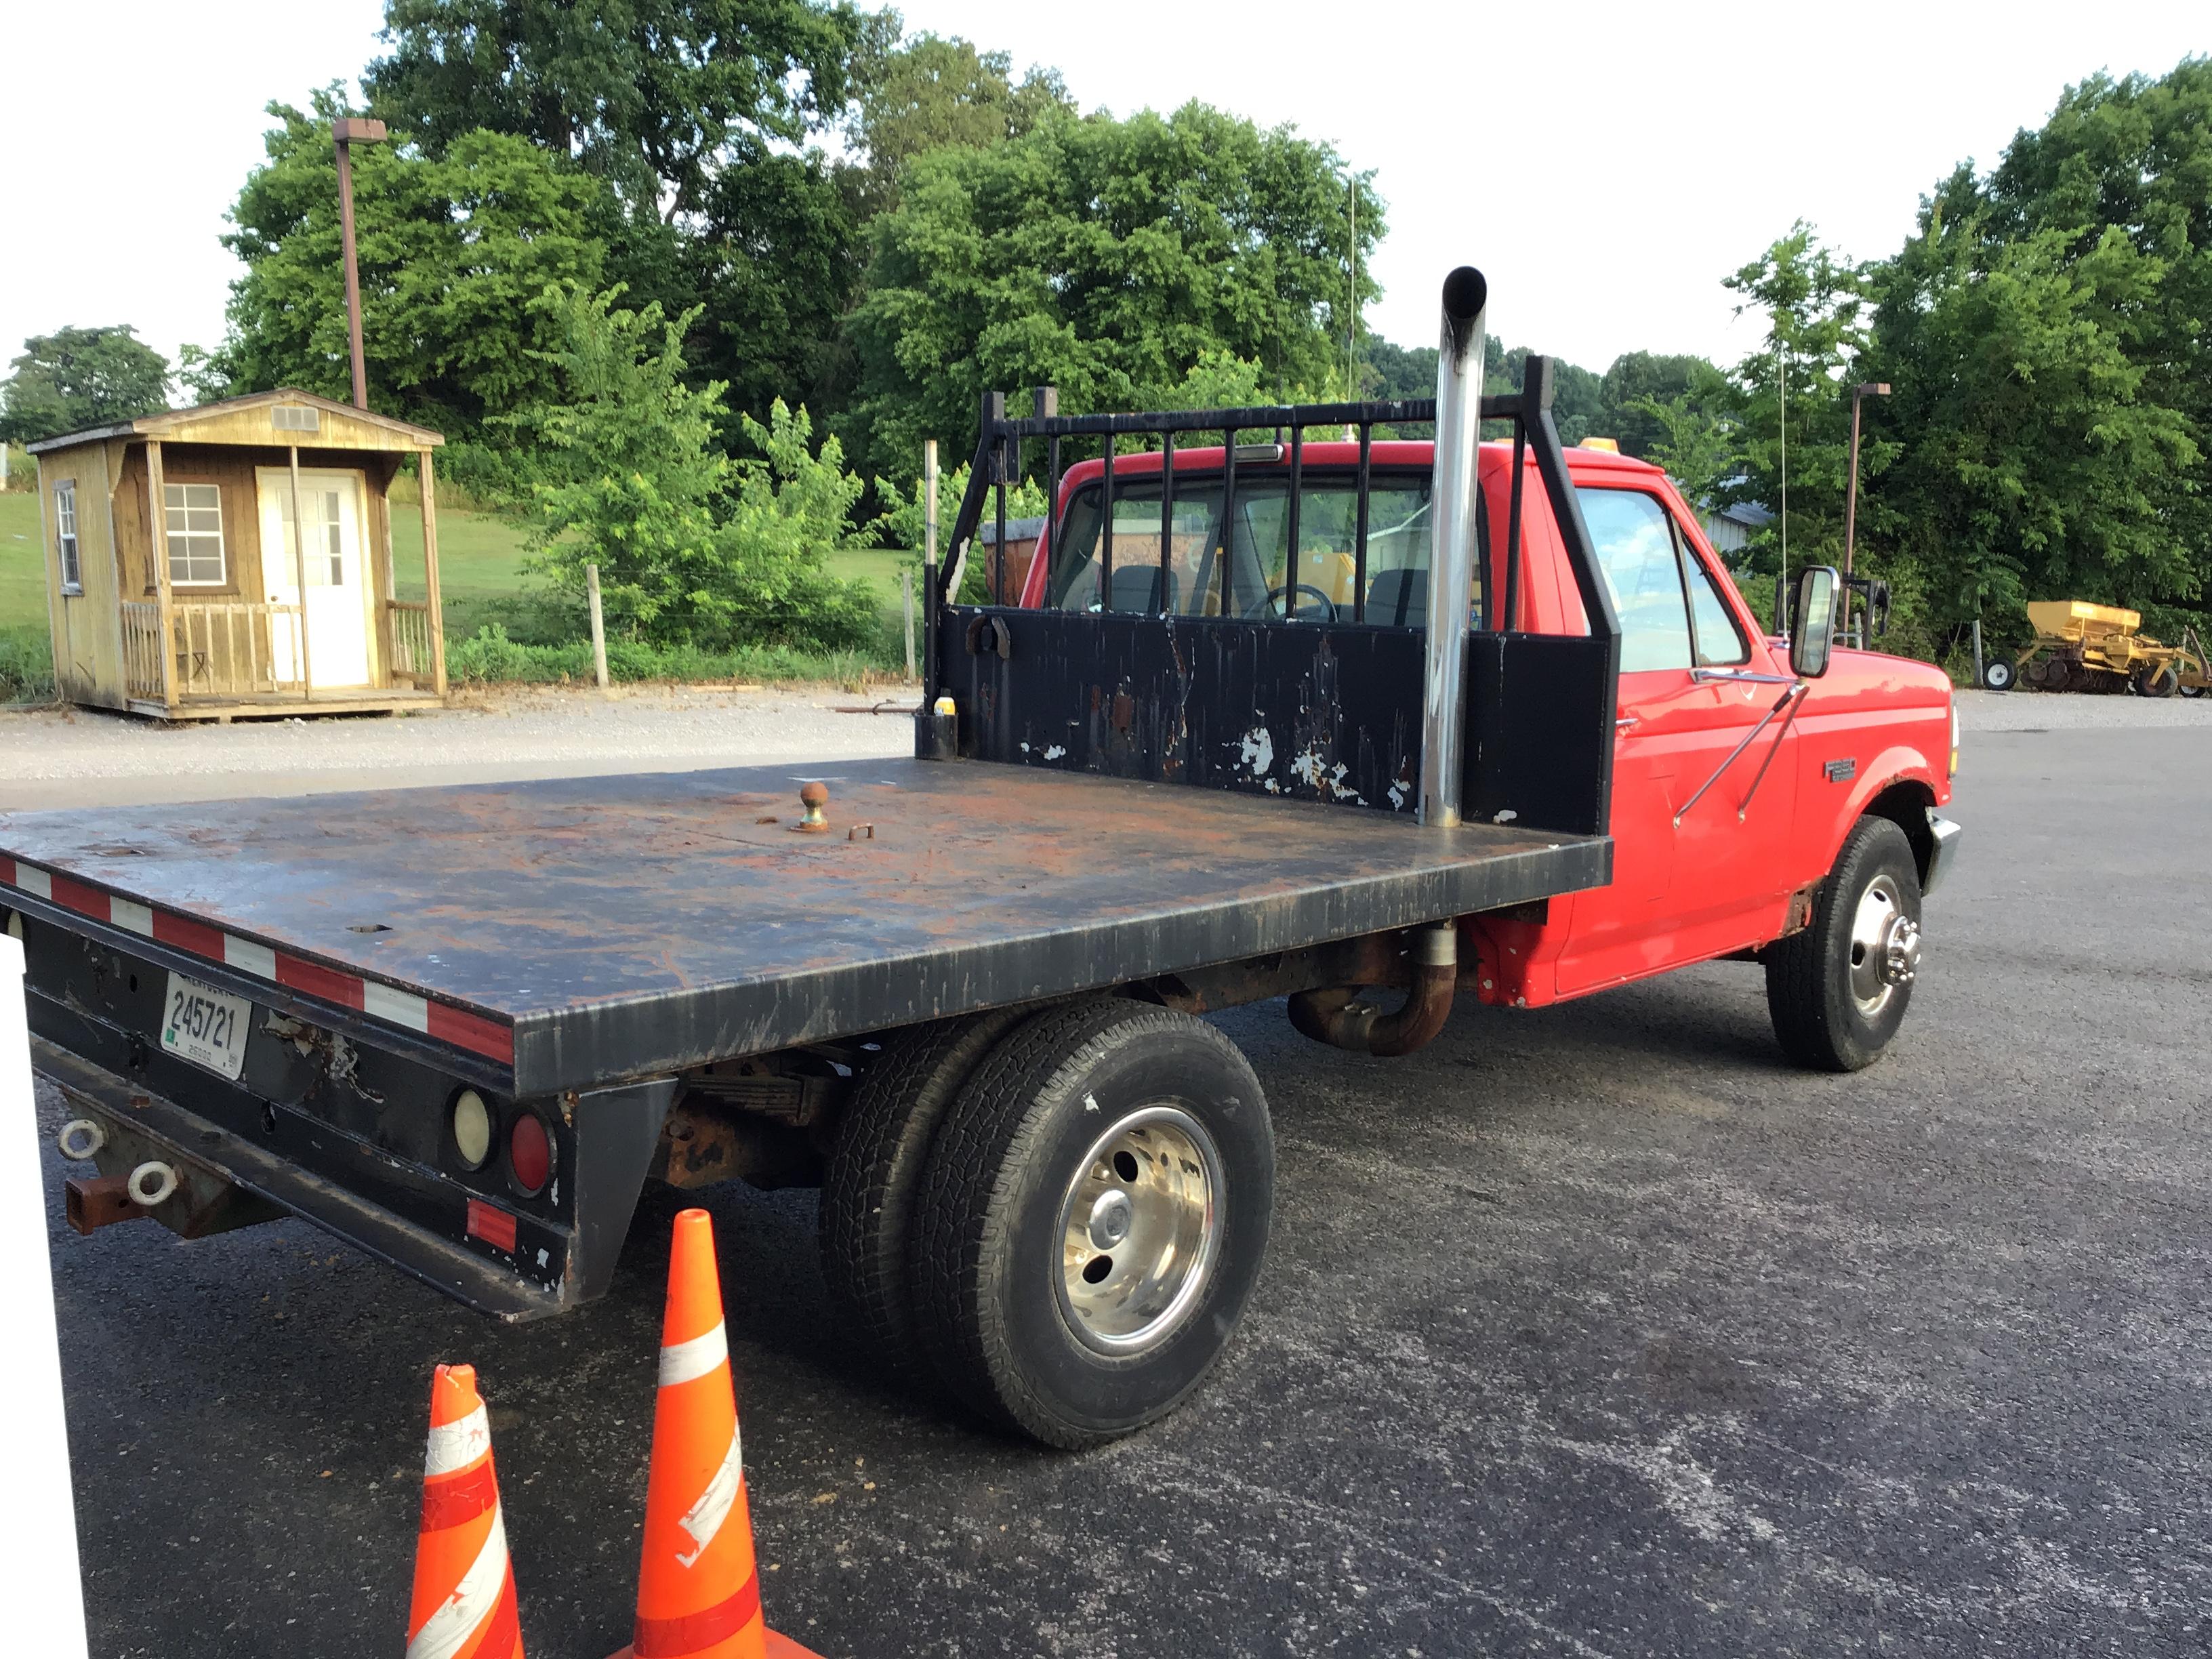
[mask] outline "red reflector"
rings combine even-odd
[[[550,1138],[544,1122],[534,1114],[525,1110],[517,1115],[510,1128],[509,1165],[518,1187],[533,1195],[545,1187],[551,1173],[552,1151]]]
[[[516,1249],[517,1221],[514,1215],[478,1200],[471,1199],[467,1202],[466,1231],[468,1235],[483,1240],[511,1253]]]

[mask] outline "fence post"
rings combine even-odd
[[[591,562],[586,567],[587,594],[595,678],[598,687],[604,691],[610,686],[605,649],[602,603],[598,564]]]
[[[23,985],[24,956],[21,941],[0,933],[0,1240],[10,1270],[0,1279],[0,1319],[9,1336],[9,1431],[0,1468],[15,1518],[0,1582],[11,1611],[10,1625],[26,1650],[80,1659],[88,1652],[49,1246],[40,1133],[34,1109]]]
[[[902,597],[904,625],[905,678],[910,684],[915,679],[915,613],[912,570],[902,568],[901,572]]]
[[[1974,682],[1976,688],[1980,688],[1984,683],[1984,664],[1981,620],[1978,617],[1972,623],[1972,632]]]

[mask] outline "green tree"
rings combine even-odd
[[[488,434],[487,419],[544,398],[554,382],[543,351],[555,342],[530,300],[550,283],[594,286],[601,278],[602,250],[590,227],[605,188],[520,138],[482,131],[464,135],[434,159],[408,148],[358,147],[353,166],[370,406],[471,439]],[[331,118],[339,112],[334,92],[318,95],[313,114],[272,104],[281,125],[266,135],[267,162],[248,177],[231,215],[236,229],[222,240],[247,265],[231,289],[228,337],[200,370],[201,380],[246,392],[289,384],[338,398],[349,397],[350,377]]]
[[[939,437],[954,454],[973,450],[981,391],[1055,384],[1069,412],[1160,403],[1212,349],[1260,363],[1270,386],[1340,386],[1348,276],[1347,173],[1328,146],[1192,104],[1174,114],[1054,120],[992,148],[938,149],[916,160],[903,176],[900,204],[875,221],[867,291],[850,322],[859,392],[846,427],[876,471],[910,478],[925,435]],[[1383,212],[1362,190],[1358,224],[1363,250],[1382,234]],[[1376,292],[1361,258],[1363,295]]]
[[[1438,349],[1434,345],[1407,348],[1371,335],[1361,340],[1363,367],[1359,395],[1369,398],[1395,400],[1431,398],[1436,394]],[[1502,351],[1492,354],[1498,366],[1502,367]]]
[[[617,295],[551,288],[532,307],[555,329],[560,343],[544,356],[560,375],[560,395],[513,418],[549,446],[548,481],[539,483],[532,568],[574,595],[584,591],[586,564],[599,565],[604,605],[618,629],[647,641],[720,648],[746,643],[781,643],[839,650],[867,643],[877,625],[866,588],[827,574],[825,555],[848,544],[849,516],[864,485],[845,468],[835,438],[814,448],[808,416],[775,404],[768,424],[742,420],[741,434],[759,456],[733,461],[716,442],[724,416],[720,384],[690,385],[682,343],[690,317],[667,319],[657,304],[625,309]]]
[[[2155,283],[2107,318],[2117,343],[2144,375],[2136,393],[2144,403],[2178,413],[2200,454],[2212,454],[2212,56],[2185,58],[2163,77],[2094,76],[2066,91],[2044,128],[2017,135],[1981,192],[1991,212],[1988,234],[2008,240],[2034,233],[2057,233],[2065,261],[2111,263],[2104,246],[2109,229],[2118,228],[2137,253],[2160,265]],[[2201,465],[2162,480],[2145,480],[2175,540],[2196,550],[2200,579],[2212,581],[2212,482]]]
[[[844,125],[848,142],[860,161],[850,171],[860,214],[867,217],[896,204],[898,171],[924,153],[948,148],[984,148],[1026,135],[1048,119],[1075,113],[1059,71],[1034,65],[1017,82],[1009,52],[981,50],[968,40],[926,32],[902,41],[899,14],[888,10],[865,19],[850,70],[854,96]]]
[[[1653,395],[1634,399],[1624,412],[1633,416],[1644,436],[1641,457],[1664,470],[1693,505],[1719,502],[1727,486],[1742,473],[1740,428],[1733,391],[1718,371],[1699,359],[1686,360],[1698,366],[1684,388],[1663,401]]]
[[[1563,360],[1554,359],[1553,415],[1563,444],[1572,447],[1589,436],[1609,436],[1608,405],[1604,394],[1602,378],[1596,373]],[[1535,354],[1530,347],[1518,346],[1493,351],[1486,367],[1485,393],[1500,395],[1516,392],[1525,383],[1527,358]],[[1501,434],[1510,428],[1500,427]]]
[[[666,256],[642,292],[665,296],[673,292],[700,307],[686,347],[694,372],[726,383],[732,408],[764,414],[776,399],[823,403],[841,391],[841,333],[860,276],[860,228],[847,191],[817,152],[793,155],[762,149],[724,168],[709,185],[698,222],[685,232],[665,232]],[[726,447],[737,448],[739,436],[735,421],[722,434]]]
[[[1916,234],[1881,272],[1875,360],[1896,395],[1876,418],[1906,443],[1903,461],[1877,488],[1910,553],[1942,578],[1929,586],[1948,614],[2026,624],[2017,608],[2024,599],[2081,597],[2142,606],[2201,598],[2212,570],[2212,59],[2191,58],[2162,77],[2096,76],[2067,90],[2043,128],[2019,132],[1986,178],[1960,167],[1924,200]]]
[[[2105,226],[2085,253],[2074,228],[2056,227],[1997,239],[1966,176],[1956,176],[1922,212],[1919,233],[1883,273],[1884,295],[1875,328],[1877,359],[1896,389],[1884,422],[1905,437],[1901,459],[1879,487],[1901,552],[1933,574],[1931,598],[1942,621],[2014,617],[2029,598],[2077,597],[2136,605],[2196,596],[2203,581],[2202,555],[2179,532],[2195,505],[2204,459],[2186,413],[2157,399],[2158,369],[2137,358],[2145,318],[2159,307],[2168,262],[2142,250],[2121,225]]]
[[[614,185],[630,210],[673,221],[698,211],[732,146],[799,143],[844,103],[846,65],[860,26],[853,7],[798,0],[622,0],[583,7],[562,0],[386,0],[384,35],[392,50],[370,64],[363,81],[372,112],[397,125],[432,157],[481,129],[524,137],[559,158],[572,158]]]
[[[600,283],[624,288],[636,305],[658,301],[668,315],[696,314],[685,350],[696,380],[725,380],[738,409],[764,414],[775,398],[822,398],[837,368],[837,337],[862,262],[851,196],[820,152],[799,147],[833,122],[848,99],[850,64],[866,20],[848,4],[811,0],[635,0],[583,8],[564,0],[386,0],[385,37],[392,50],[370,65],[364,82],[370,106],[431,158],[443,158],[483,129],[527,141],[562,170],[586,173],[610,186],[591,218],[592,234],[602,244]],[[721,435],[731,448],[741,441],[733,415]]]
[[[1712,394],[1717,379],[1712,365],[1695,355],[1663,355],[1638,350],[1620,355],[1605,373],[1599,390],[1604,409],[1603,421],[1626,454],[1645,459],[1655,442],[1678,443],[1681,435],[1652,412],[1651,404],[1674,405],[1680,402],[1688,410]]]
[[[0,386],[0,441],[25,443],[155,412],[167,407],[168,364],[164,357],[138,340],[131,325],[99,327],[64,327],[54,333],[27,338],[22,354],[12,360],[10,375]]]
[[[1792,569],[1809,562],[1840,563],[1849,447],[1849,394],[1867,345],[1870,312],[1867,274],[1819,241],[1811,226],[1801,222],[1763,254],[1726,279],[1725,286],[1742,297],[1737,311],[1763,311],[1769,323],[1765,345],[1745,357],[1734,372],[1736,437],[1743,465],[1737,480],[1717,491],[1723,501],[1755,501],[1779,512],[1787,498],[1787,550]],[[1880,476],[1899,453],[1896,441],[1870,433],[1862,445],[1861,538],[1888,528],[1882,506],[1865,491],[1865,481]],[[1778,569],[1785,529],[1779,520],[1751,544],[1751,567],[1764,574]]]

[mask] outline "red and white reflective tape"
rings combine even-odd
[[[491,1449],[487,1410],[481,1403],[464,1416],[447,1424],[432,1424],[428,1437],[425,1462],[426,1479],[455,1474],[487,1455]]]
[[[301,993],[510,1066],[514,1060],[512,1025],[234,935],[208,923],[112,895],[68,877],[0,854],[0,881],[33,896],[285,988]]]
[[[454,1659],[501,1610],[507,1596],[509,1557],[501,1509],[495,1503],[491,1523],[478,1553],[448,1598],[432,1613],[405,1649],[406,1659]],[[489,1642],[479,1644],[477,1650],[488,1655],[494,1650]]]
[[[743,1478],[741,1429],[733,1418],[730,1441],[708,1485],[678,1524],[695,1542],[692,1552],[677,1553],[677,1561],[687,1569],[693,1565],[719,1534],[734,1504]],[[660,1347],[658,1386],[663,1388],[683,1385],[720,1372],[728,1388],[726,1323],[720,1322],[699,1336]]]

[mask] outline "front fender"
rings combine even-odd
[[[1831,843],[1832,852],[1838,850],[1850,826],[1868,811],[1874,802],[1900,784],[1912,784],[1926,793],[1925,805],[1942,805],[1949,797],[1944,769],[1930,764],[1926,756],[1913,745],[1899,744],[1884,750],[1856,776]]]

